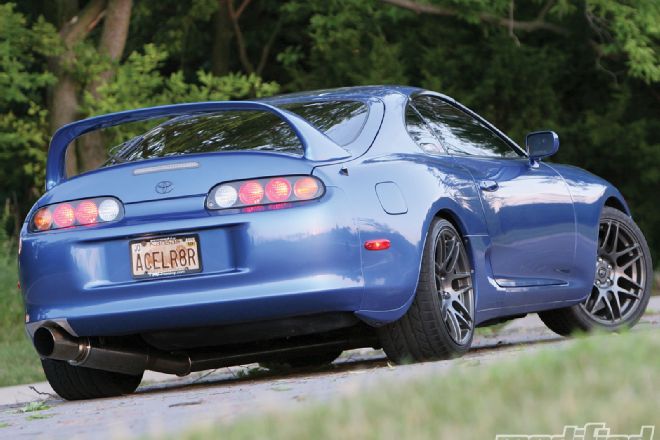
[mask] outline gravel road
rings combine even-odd
[[[494,335],[477,335],[473,349],[462,359],[393,367],[388,364],[382,352],[371,350],[357,350],[346,352],[332,367],[322,371],[272,373],[265,370],[253,371],[255,365],[220,369],[179,378],[149,373],[136,394],[127,397],[78,402],[65,402],[56,397],[38,393],[52,393],[47,384],[35,384],[32,389],[25,386],[0,389],[0,438],[12,439],[29,438],[95,439],[134,438],[151,434],[175,433],[194,427],[219,421],[226,422],[242,416],[272,410],[285,411],[314,402],[324,401],[359,392],[368,392],[382,382],[403,381],[431,374],[441,374],[452,366],[475,366],[515,357],[540,348],[556,348],[572,342],[558,337],[546,329],[536,315],[513,321]],[[653,331],[660,337],[660,297],[654,297],[647,313],[638,327],[641,331]],[[33,412],[20,412],[29,401],[43,401],[50,409]]]

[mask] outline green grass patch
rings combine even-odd
[[[9,243],[0,241],[0,386],[8,386],[45,380],[38,357],[25,333],[24,326],[24,311],[20,292],[17,288],[17,274],[16,251]]]
[[[494,439],[496,434],[561,434],[565,424],[582,426],[589,422],[605,422],[616,434],[639,434],[641,426],[660,423],[658,412],[660,381],[660,335],[656,330],[618,335],[598,335],[579,340],[565,349],[551,348],[513,360],[506,360],[487,366],[473,367],[458,365],[448,372],[404,383],[388,384],[350,395],[329,404],[318,404],[296,411],[271,413],[261,416],[242,419],[230,425],[221,424],[169,438],[205,439],[216,438],[230,439],[257,438],[282,439],[331,439],[344,438],[391,439],[405,438],[424,439]]]
[[[42,411],[50,409],[50,406],[45,403],[46,402],[40,401],[35,401],[27,404],[21,408],[20,407],[19,412],[24,413],[35,412]]]

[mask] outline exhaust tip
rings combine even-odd
[[[55,342],[52,330],[46,327],[39,327],[35,332],[33,338],[33,343],[38,354],[44,357],[49,357],[53,353],[55,346]]]

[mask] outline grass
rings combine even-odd
[[[17,286],[17,272],[15,250],[7,243],[0,241],[0,386],[6,386],[41,381],[45,380],[40,364],[39,359],[25,333],[24,326],[24,314],[21,296]]]
[[[275,439],[326,439],[349,438],[384,439],[410,438],[415,439],[494,439],[496,434],[561,434],[565,424],[582,426],[589,422],[606,422],[614,434],[639,434],[641,425],[659,424],[660,386],[660,332],[650,331],[616,335],[598,335],[578,340],[568,348],[549,348],[517,359],[479,367],[456,366],[448,372],[405,383],[389,384],[363,392],[356,391],[351,395],[328,404],[317,404],[297,411],[269,413],[265,415],[241,419],[231,425],[220,424],[168,437],[193,440],[217,438],[230,439],[264,438]]]
[[[45,403],[46,402],[40,401],[35,401],[27,404],[21,408],[20,407],[19,412],[24,413],[43,411],[50,409],[50,406]]]

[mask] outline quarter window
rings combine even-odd
[[[429,96],[420,96],[413,99],[414,106],[427,121],[440,139],[443,145],[451,154],[477,156],[515,158],[522,155],[478,120],[441,99]]]
[[[406,127],[408,132],[411,137],[423,151],[429,154],[444,154],[445,152],[433,131],[418,113],[413,106],[409,104],[406,108]]]

